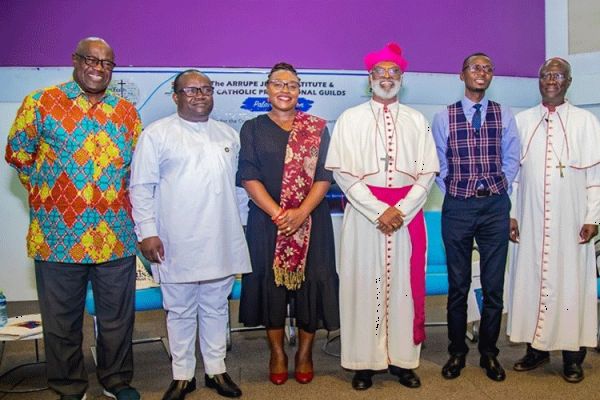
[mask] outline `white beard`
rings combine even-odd
[[[372,92],[377,96],[381,98],[386,100],[391,99],[397,97],[398,94],[401,88],[401,79],[397,80],[389,79],[380,79],[376,80],[371,78],[371,84]],[[392,85],[388,90],[380,86],[381,81],[389,81],[393,82],[393,87]]]

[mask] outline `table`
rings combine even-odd
[[[43,333],[38,333],[33,335],[23,337],[19,337],[4,335],[0,335],[0,367],[1,365],[5,346],[7,342],[22,341],[28,341],[33,340],[35,349],[35,361],[33,362],[25,363],[17,365],[0,374],[0,385],[3,379],[15,371],[22,368],[34,365],[44,364],[46,361],[40,361],[39,346],[38,341],[43,338]],[[30,315],[25,315],[9,318],[7,326],[16,324],[27,321],[37,320],[41,319],[40,314],[28,314]],[[26,393],[47,390],[47,386],[43,387],[18,389],[4,389],[0,388],[0,393]]]

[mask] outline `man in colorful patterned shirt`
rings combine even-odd
[[[6,161],[17,170],[20,179],[27,191],[30,209],[30,224],[27,239],[28,255],[34,259],[38,294],[43,321],[49,387],[61,394],[61,399],[84,399],[88,384],[83,362],[82,341],[83,310],[88,280],[93,284],[99,333],[97,376],[107,396],[119,399],[139,399],[139,393],[129,386],[133,373],[131,341],[134,317],[135,269],[135,237],[128,194],[129,167],[135,142],[141,130],[139,115],[132,104],[107,90],[115,66],[113,49],[101,38],[86,38],[79,42],[72,58],[74,68],[72,81],[37,91],[27,96],[18,112],[8,138]]]

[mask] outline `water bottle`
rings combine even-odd
[[[3,292],[1,290],[0,293],[0,327],[2,327],[6,325],[8,320],[7,305],[6,298]]]

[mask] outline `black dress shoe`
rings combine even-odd
[[[491,355],[482,355],[480,359],[480,366],[486,370],[486,375],[492,380],[497,381],[501,381],[505,380],[506,376],[505,371],[495,356]]]
[[[576,383],[580,382],[584,379],[584,375],[583,370],[580,364],[574,363],[568,364],[563,364],[563,377],[567,382],[572,383]]]
[[[443,367],[442,370],[442,376],[447,379],[454,379],[460,376],[461,369],[465,368],[465,361],[466,355],[451,355],[449,359]]]
[[[514,364],[513,369],[520,372],[532,370],[550,361],[549,353],[545,352],[533,351],[528,351],[524,357],[520,359]]]
[[[195,377],[190,380],[173,380],[169,386],[162,399],[163,400],[183,400],[187,394],[193,392],[196,388],[196,381]]]
[[[205,386],[209,388],[216,389],[219,395],[233,398],[242,396],[242,392],[240,389],[233,381],[227,373],[224,373],[215,375],[211,378],[205,374]]]
[[[374,371],[370,370],[357,370],[352,380],[352,385],[353,389],[358,390],[366,390],[372,386],[372,376],[374,375]]]
[[[390,364],[389,369],[390,373],[398,377],[401,384],[409,388],[417,388],[421,386],[421,382],[417,374],[411,369],[401,368]]]

